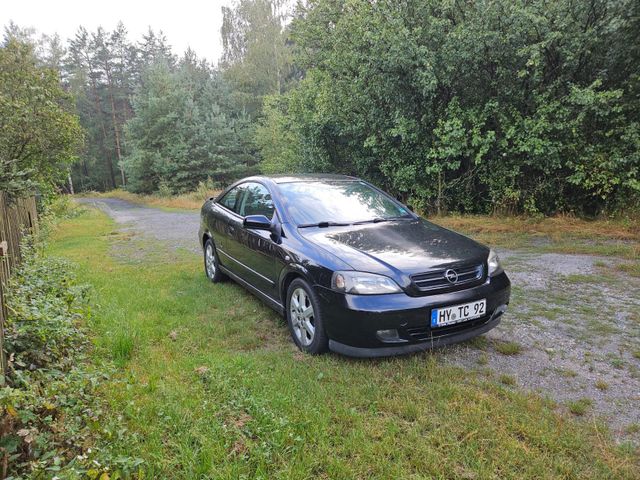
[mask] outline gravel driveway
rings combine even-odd
[[[611,257],[540,253],[498,250],[513,285],[512,303],[500,326],[479,339],[443,349],[437,353],[443,361],[476,369],[513,388],[523,388],[549,397],[585,419],[601,418],[619,440],[640,441],[640,280],[610,267],[625,261]],[[183,248],[199,254],[197,235],[200,217],[197,212],[172,212],[136,205],[122,200],[83,198],[80,202],[103,209],[119,224],[121,232],[144,241],[159,241],[172,248]],[[115,253],[135,258],[143,246]]]

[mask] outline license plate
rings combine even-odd
[[[439,327],[458,323],[484,316],[486,313],[486,299],[482,299],[480,300],[464,304],[439,308],[431,310],[431,327]]]

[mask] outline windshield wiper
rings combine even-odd
[[[352,224],[350,223],[345,223],[329,221],[321,221],[321,222],[305,224],[298,225],[298,228],[318,227],[322,228],[326,228],[332,226],[347,226]]]
[[[377,223],[395,220],[406,219],[411,219],[412,217],[408,215],[401,215],[403,216],[381,217],[377,217],[372,219],[355,222],[354,221],[354,225],[357,225],[371,223]]]

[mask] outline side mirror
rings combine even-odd
[[[249,215],[244,218],[243,223],[243,227],[246,228],[251,229],[266,230],[270,231],[272,227],[271,221],[266,216],[262,215]]]

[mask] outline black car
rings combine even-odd
[[[300,175],[296,176],[257,176],[238,181],[217,197],[209,199],[202,207],[199,239],[203,248],[206,276],[215,283],[229,276],[286,317],[294,341],[302,351],[317,354],[329,349],[346,355],[362,357],[386,356],[419,351],[472,338],[495,327],[506,309],[510,299],[510,282],[494,252],[475,241],[425,220],[381,190],[357,178],[335,175]]]

